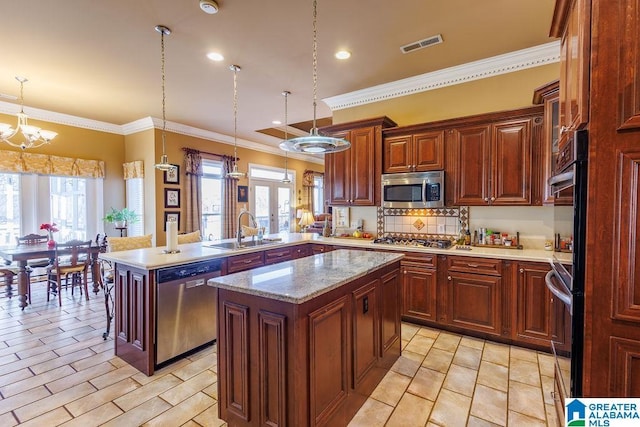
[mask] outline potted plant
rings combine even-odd
[[[109,223],[113,223],[115,228],[122,228],[127,227],[127,224],[134,223],[138,221],[138,215],[132,210],[125,208],[118,210],[112,207],[110,211],[103,219]]]

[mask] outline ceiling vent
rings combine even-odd
[[[406,54],[410,52],[434,45],[439,44],[443,42],[442,36],[440,34],[432,36],[400,47],[401,51]]]

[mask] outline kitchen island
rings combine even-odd
[[[400,285],[399,270],[402,254],[338,249],[334,251],[211,279],[207,282],[218,289],[218,390],[220,418],[235,426],[279,425],[300,426],[346,425],[400,355]]]

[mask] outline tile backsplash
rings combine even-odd
[[[459,236],[461,227],[466,229],[468,221],[468,207],[452,207],[448,208],[426,209],[398,209],[378,208],[378,236],[389,235],[396,237],[414,238],[427,236],[441,238],[455,238]]]

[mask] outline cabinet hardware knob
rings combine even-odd
[[[520,273],[524,273],[524,269],[522,268],[520,268],[519,271]]]
[[[480,266],[477,264],[469,264],[468,262],[467,266],[471,268],[476,268]]]
[[[568,127],[563,125],[560,129],[560,133],[561,135],[569,131],[571,129]]]
[[[447,280],[451,281],[452,279],[453,278],[449,275],[448,277],[447,275]]]
[[[495,201],[495,197],[491,197],[491,201]]]

